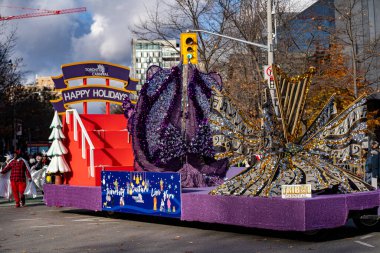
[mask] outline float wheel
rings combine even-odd
[[[362,212],[357,216],[353,217],[353,221],[356,226],[360,229],[365,230],[373,230],[377,228],[379,226],[380,222],[380,218],[377,214],[377,208],[373,208],[375,209],[365,210]]]

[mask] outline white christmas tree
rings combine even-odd
[[[50,127],[52,131],[48,139],[53,141],[47,153],[48,156],[52,158],[47,169],[47,173],[55,173],[59,172],[62,173],[69,172],[70,168],[65,159],[63,155],[67,154],[68,150],[63,144],[61,140],[65,138],[65,137],[62,131],[62,124],[56,110],[54,117]]]

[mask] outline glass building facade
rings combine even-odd
[[[146,40],[134,39],[132,41],[132,71],[133,77],[139,79],[139,84],[138,91],[141,87],[141,85],[145,83],[146,79],[146,72],[149,67],[153,65],[159,66],[163,68],[170,68],[178,64],[180,60],[180,54],[179,45],[176,40],[171,40],[167,41],[163,40],[156,40],[150,41]]]

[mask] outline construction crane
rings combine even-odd
[[[37,9],[24,7],[10,6],[6,6],[0,5],[0,8],[11,8],[25,10],[32,11],[36,11],[34,12],[17,15],[11,16],[0,16],[0,21],[12,20],[17,19],[21,19],[37,17],[53,15],[67,14],[71,13],[84,12],[86,11],[86,7],[72,8],[70,9],[52,10]]]

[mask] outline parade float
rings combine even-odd
[[[65,184],[45,184],[44,188],[46,205],[79,208],[97,211],[120,212],[168,217],[189,221],[226,224],[249,227],[291,231],[311,231],[342,226],[352,217],[361,226],[376,226],[377,218],[368,222],[367,218],[377,217],[380,201],[380,192],[366,183],[357,175],[334,162],[336,158],[355,163],[361,156],[362,147],[368,144],[366,133],[366,96],[361,97],[337,115],[334,109],[334,96],[329,100],[310,126],[303,130],[300,124],[314,69],[295,77],[289,77],[273,64],[273,86],[263,92],[261,118],[253,120],[243,114],[223,88],[220,76],[214,73],[203,73],[195,67],[196,57],[186,59],[179,65],[168,70],[153,65],[147,72],[147,79],[136,102],[130,94],[135,94],[136,80],[129,78],[129,69],[119,65],[103,62],[88,62],[62,65],[62,75],[53,78],[56,90],[61,92],[61,98],[53,103],[55,110],[62,115],[62,130],[66,138],[64,143],[69,152],[64,156],[70,171],[65,174]],[[88,101],[101,101],[123,105],[125,115],[110,114],[108,104],[105,114],[87,114]],[[83,114],[67,107],[73,103],[83,103]],[[90,78],[105,79],[105,84],[87,84]],[[109,79],[123,83],[122,88],[111,87]],[[251,165],[247,168],[231,167],[242,161]],[[70,82],[78,79],[82,81],[81,85],[70,86]]]

